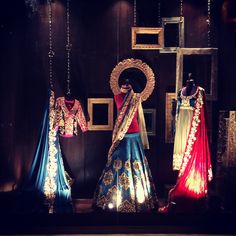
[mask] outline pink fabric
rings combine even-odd
[[[137,118],[137,112],[136,112],[133,119],[127,132],[128,133],[132,133],[139,132],[139,126]],[[114,98],[115,100],[115,102],[118,110],[119,112],[122,105],[124,99],[126,95],[125,93],[121,93],[117,95],[116,94]]]
[[[200,109],[200,113],[198,116],[199,123],[196,130],[195,137],[191,150],[190,155],[185,154],[182,163],[176,185],[170,192],[169,195],[171,201],[179,200],[184,198],[191,199],[198,199],[205,198],[208,190],[208,183],[212,178],[211,160],[210,155],[210,150],[209,148],[207,131],[205,115],[205,96],[202,90],[203,96],[203,101],[204,101],[203,105]],[[186,143],[190,142],[190,134]],[[184,163],[184,158],[188,158],[186,160]]]

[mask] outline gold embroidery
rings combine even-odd
[[[122,162],[118,157],[115,161],[114,159],[113,167],[116,171],[120,170],[122,167]]]
[[[79,134],[78,133],[78,122],[80,126],[80,127],[83,132],[87,131],[87,123],[81,106],[79,101],[75,99],[75,101],[73,106],[69,111],[66,106],[64,97],[60,97],[56,99],[56,107],[55,105],[56,115],[54,121],[54,128],[58,128],[61,135],[70,135],[70,136]]]
[[[119,212],[129,213],[136,212],[135,205],[135,204],[130,202],[127,200],[126,200],[123,202],[122,203],[119,208]]]
[[[113,174],[111,170],[110,170],[104,174],[104,176],[103,181],[106,186],[112,183],[113,179]]]
[[[130,181],[126,173],[123,172],[119,177],[119,183],[126,191],[130,186]]]
[[[133,166],[136,171],[140,171],[140,164],[136,159],[133,163]]]
[[[99,198],[96,202],[96,205],[99,207],[103,208],[104,206],[105,204],[106,206],[107,200],[106,198],[103,194],[103,196]]]
[[[56,131],[53,127],[53,123],[55,115],[55,112],[53,108],[54,106],[54,93],[52,90],[50,96],[49,117],[49,132],[48,136],[49,142],[48,159],[47,170],[48,174],[45,179],[44,188],[44,193],[46,200],[45,200],[48,207],[49,213],[53,213],[54,212],[54,208],[55,194],[57,188],[55,179],[57,171],[57,160],[56,158],[57,150],[54,142],[56,138]]]
[[[126,164],[124,165],[127,170],[130,170],[131,167],[130,160],[128,160],[124,163]]]
[[[106,167],[110,166],[112,160],[112,156],[109,156],[107,162],[106,166],[108,166]]]

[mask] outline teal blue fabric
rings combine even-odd
[[[112,154],[111,160],[108,160],[103,172],[99,180],[94,196],[94,208],[98,209],[102,209],[107,211],[124,212],[130,213],[135,212],[147,212],[151,211],[157,207],[157,200],[156,193],[148,163],[144,153],[142,142],[139,133],[126,134]],[[126,165],[129,163],[130,168]]]
[[[49,140],[48,136],[49,132],[49,100],[45,108],[41,129],[41,130],[37,145],[32,164],[28,178],[24,187],[24,192],[31,198],[30,201],[31,210],[40,212],[43,211],[48,211],[47,206],[45,203],[44,189],[45,179],[47,177],[48,173],[47,169],[48,159]],[[57,152],[56,156],[57,162],[57,173],[55,178],[57,189],[55,195],[56,195],[54,203],[54,213],[72,212],[71,190],[65,175],[65,173],[58,135],[57,134],[54,142]]]

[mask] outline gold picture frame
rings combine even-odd
[[[147,135],[151,136],[155,136],[156,134],[156,109],[150,108],[146,108],[148,109],[143,109],[145,120]],[[148,117],[149,115],[149,119]]]
[[[212,101],[217,100],[217,82],[218,64],[218,60],[217,55],[218,49],[216,48],[178,48],[177,50],[176,65],[176,95],[183,86],[183,82],[184,66],[184,57],[187,56],[197,56],[195,55],[201,56],[205,56],[209,55],[211,59],[210,65],[210,75],[209,92],[206,92],[206,99]],[[194,65],[197,71],[197,69],[198,65]],[[204,84],[202,87],[206,90]]]
[[[135,50],[152,50],[159,49],[163,48],[164,42],[163,28],[145,27],[132,27],[131,31],[131,35],[132,39],[131,38],[132,45],[132,49]],[[140,36],[141,37],[143,36],[144,38],[151,37],[152,37],[152,42],[154,38],[154,42],[149,43],[145,42],[138,42],[142,39],[137,38]],[[155,36],[156,34],[156,38]]]
[[[184,34],[184,17],[165,17],[167,18],[162,18],[162,24],[164,39],[163,45],[163,49],[160,50],[160,53],[175,53],[177,52],[177,48],[181,48],[184,47],[184,39],[185,41]],[[168,38],[172,36],[173,39],[173,35],[167,35],[167,32],[168,26],[172,26],[176,25],[178,29],[177,35],[175,36],[178,36],[178,45],[174,46],[167,46]]]
[[[93,131],[105,131],[112,130],[113,128],[113,110],[114,112],[113,98],[88,98],[88,111],[90,119],[88,123],[88,130]],[[106,111],[99,114],[96,114],[94,110],[95,110],[94,106],[96,105],[107,105],[107,113]],[[105,120],[107,120],[107,122],[101,124],[97,124],[94,120],[95,117],[100,117],[104,116],[105,115]],[[104,113],[105,113],[107,114],[103,114]]]
[[[176,102],[176,94],[174,93],[166,93],[166,97],[165,112],[165,143],[174,143],[174,139],[173,124],[174,126],[173,122],[175,122],[175,120],[172,114],[172,104],[173,98]]]
[[[120,93],[119,80],[119,78],[122,72],[127,69],[131,68],[135,68],[143,72],[146,78],[146,85],[141,94],[142,101],[145,101],[152,93],[154,89],[155,85],[155,77],[152,69],[145,63],[141,60],[132,58],[127,58],[129,59],[125,59],[117,64],[112,71],[111,75],[110,76],[110,86],[112,91],[114,95],[116,95]]]

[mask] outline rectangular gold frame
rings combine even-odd
[[[171,113],[172,107],[172,99],[175,99],[176,101],[176,94],[174,93],[166,93],[166,97],[165,114],[165,143],[173,143],[174,141],[174,136],[172,131],[171,130],[171,122],[173,118]]]
[[[210,94],[206,94],[206,99],[212,101],[217,100],[217,83],[218,63],[217,53],[218,49],[216,48],[179,48],[177,49],[176,66],[176,95],[181,88],[182,88],[183,84],[183,59],[184,55],[211,55],[211,78],[210,84],[211,82],[210,90]]]
[[[113,130],[113,109],[114,111],[113,104],[113,98],[88,98],[88,111],[90,118],[89,122],[88,123],[88,129],[92,131]],[[107,113],[108,119],[108,124],[106,125],[94,125],[93,122],[93,105],[95,104],[108,104],[108,115]]]
[[[151,124],[151,129],[149,132],[147,129],[147,135],[151,136],[155,136],[156,134],[156,109],[151,109],[152,108],[148,109],[143,109],[144,115],[145,113],[148,114],[148,113],[151,114],[152,118],[150,119],[152,119]],[[146,124],[146,129],[147,127],[147,122]]]
[[[163,48],[164,42],[163,29],[161,28],[140,27],[132,27],[132,31],[131,36],[132,34],[132,41],[131,39],[132,45],[132,49],[137,50],[148,50],[159,49]],[[158,35],[157,39],[157,43],[155,44],[137,44],[137,34],[151,34]]]
[[[176,53],[177,49],[177,48],[181,48],[184,47],[184,17],[170,17],[166,18],[162,18],[162,24],[164,39],[163,45],[163,49],[160,50],[160,53]],[[178,47],[166,47],[165,44],[165,26],[168,24],[178,24],[179,34],[179,43]]]

